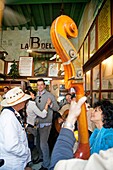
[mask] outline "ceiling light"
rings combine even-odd
[[[32,53],[32,49],[29,47],[27,50],[28,53]]]
[[[58,54],[54,54],[50,59],[51,60],[53,60],[57,58],[58,60],[59,56]]]

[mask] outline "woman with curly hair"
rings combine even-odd
[[[91,111],[91,116],[90,120],[94,123],[96,127],[91,136],[90,137],[90,152],[91,154],[95,153],[99,153],[100,150],[106,150],[113,147],[113,105],[110,101],[106,100],[103,100],[96,102],[93,107],[94,108],[92,112]]]
[[[91,120],[95,123],[96,127],[91,136],[90,139],[91,155],[88,160],[79,159],[73,158],[73,148],[76,140],[74,134],[74,125],[77,120],[77,117],[80,115],[81,109],[82,104],[86,101],[86,97],[82,97],[77,103],[75,101],[71,101],[69,112],[69,113],[61,129],[53,150],[51,157],[51,163],[49,169],[50,170],[88,170],[92,169],[93,170],[97,169],[102,170],[112,170],[113,168],[113,105],[110,101],[106,100],[102,100],[94,104],[94,109],[91,114]]]

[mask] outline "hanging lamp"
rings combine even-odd
[[[3,31],[1,29],[1,33],[0,46],[0,52],[1,56],[0,54],[0,59],[5,59],[6,55],[8,55],[8,53],[4,48],[2,44],[3,38]]]

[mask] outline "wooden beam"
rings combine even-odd
[[[113,34],[108,40],[95,54],[87,61],[83,67],[83,71],[86,72],[88,71],[92,68],[99,64],[104,60],[112,55],[113,55],[113,47],[112,49],[113,43]]]
[[[20,5],[24,4],[22,5],[29,4],[49,4],[58,3],[62,3],[62,1],[60,0],[42,0],[44,1],[40,0],[6,0],[6,5],[15,5],[19,4],[17,5],[22,4]],[[63,3],[87,3],[91,0],[63,0]]]
[[[39,9],[41,17],[43,28],[46,29],[46,25],[45,20],[44,13],[42,5],[39,5]]]
[[[50,3],[49,7],[50,11],[49,9],[50,13],[50,19],[49,17],[51,24],[53,21],[53,14],[52,5]]]
[[[76,4],[72,4],[70,13],[70,17],[73,18],[74,16],[74,14],[76,11],[75,12]]]
[[[81,13],[78,14],[77,21],[77,25],[79,25],[81,20],[81,16],[82,17],[85,6],[85,4],[82,4],[81,10],[79,12]]]
[[[24,24],[28,31],[29,27],[29,24],[28,26],[27,19],[29,22],[30,19],[27,12],[27,16],[26,13],[26,9],[22,10],[24,9],[22,8],[18,5],[18,9],[17,7],[19,13],[26,18],[26,23]],[[24,7],[23,5],[22,7]]]

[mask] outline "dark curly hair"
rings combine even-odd
[[[100,107],[102,111],[103,117],[103,121],[102,119],[103,123],[103,127],[106,128],[113,128],[113,105],[109,100],[105,99],[104,99],[102,100],[101,100],[95,103],[94,104],[93,108]]]
[[[43,82],[44,86],[45,84],[45,80],[42,78],[41,78],[37,80],[37,82],[41,82],[39,81]]]
[[[34,94],[35,98],[37,94],[35,90],[31,89],[32,90],[27,90],[26,89],[25,94],[31,95],[30,92],[32,92]],[[29,100],[33,100],[31,97]]]

